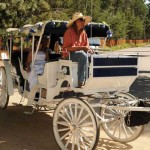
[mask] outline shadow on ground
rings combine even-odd
[[[26,115],[22,112],[27,111],[31,111],[31,107],[30,109],[25,107],[17,106],[7,106],[9,107],[5,110],[1,110],[0,108],[0,149],[3,150],[46,150],[51,149],[51,147],[56,150],[58,150],[59,149],[56,143],[53,135],[52,126],[52,117],[47,114],[44,112],[35,112],[34,114],[30,115]]]
[[[102,138],[101,138],[97,146],[96,150],[129,150],[133,148],[133,147],[126,143],[122,143],[116,142],[110,139]]]
[[[59,148],[54,138],[52,129],[52,118],[48,113],[42,112],[35,112],[34,114],[30,115],[26,115],[25,116],[24,111],[31,111],[31,108],[28,108],[20,106],[7,106],[9,107],[5,110],[1,110],[0,108],[0,149],[3,150],[49,150],[47,149],[59,150]],[[97,150],[110,150],[114,149],[118,150],[122,149],[123,150],[133,148],[129,145],[116,142],[110,139],[100,138],[100,140],[96,149]]]
[[[139,76],[131,86],[130,89],[130,93],[137,97],[141,99],[145,99],[146,98],[150,99],[150,77],[144,76]]]

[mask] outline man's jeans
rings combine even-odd
[[[79,83],[83,83],[85,78],[86,70],[87,57],[87,53],[85,53],[85,52],[81,50],[81,51],[70,52],[70,59],[74,62],[78,62],[78,81]]]

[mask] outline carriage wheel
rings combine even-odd
[[[61,149],[65,150],[68,149],[77,150],[75,149],[82,150],[86,150],[84,149],[90,150],[96,147],[97,143],[97,140],[99,140],[99,132],[96,119],[92,110],[87,103],[82,100],[82,99],[73,98],[69,98],[60,102],[57,107],[54,113],[53,120],[53,130],[56,141]]]
[[[125,124],[125,120],[124,119],[128,112],[127,110],[122,110],[108,109],[102,108],[101,111],[101,116],[105,119],[111,119],[111,121],[104,123],[102,123],[102,126],[106,134],[114,140],[116,141],[123,142],[128,142],[132,141],[137,138],[141,134],[143,127],[144,126],[138,126],[130,127]],[[136,98],[128,93],[121,93],[118,95],[121,100],[123,98],[130,101],[131,103],[131,100],[134,100],[134,102],[129,106],[134,106],[138,104],[135,101],[135,99]],[[111,105],[113,104],[109,104],[107,105]]]
[[[0,108],[5,109],[6,108],[8,104],[9,98],[7,91],[7,82],[6,73],[4,67],[0,67]]]

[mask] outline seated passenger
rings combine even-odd
[[[42,42],[41,40],[43,50],[48,51],[49,54],[51,50],[49,47],[50,45],[50,37],[49,36],[45,36],[42,38]]]
[[[50,53],[55,53],[55,46],[57,42],[59,39],[59,38],[56,34],[52,33],[50,37],[50,44],[49,48],[50,48],[52,52]]]
[[[30,91],[34,86],[36,83],[37,85],[38,80],[37,79],[37,75],[39,75],[43,74],[44,70],[44,66],[47,59],[47,61],[49,60],[48,57],[48,52],[45,50],[43,44],[46,43],[42,41],[44,41],[43,38],[40,44],[39,49],[36,56],[35,61],[33,67],[32,64],[32,51],[29,52],[26,62],[26,67],[27,67],[26,69],[29,74],[28,79]],[[37,39],[36,41],[35,39],[35,47],[34,45],[35,50],[36,50],[38,43]],[[35,52],[34,55],[35,57]]]
[[[63,39],[63,44],[62,49],[63,47],[62,53],[64,58],[68,58],[68,53],[64,53],[67,52],[65,51],[70,52],[70,59],[74,62],[78,62],[78,83],[79,87],[83,86],[85,81],[85,76],[86,71],[87,51],[91,53],[93,53],[94,52],[90,49],[89,44],[88,38],[86,33],[84,29],[84,25],[85,26],[91,21],[91,17],[89,16],[83,16],[83,14],[79,12],[77,12],[72,16],[72,20],[69,20],[69,22],[67,26],[68,28],[65,33]]]
[[[61,49],[59,44],[58,41],[56,41],[54,46],[54,50],[55,54],[60,54]]]

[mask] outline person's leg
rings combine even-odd
[[[70,55],[70,59],[74,62],[78,62],[78,81],[79,83],[83,83],[85,78],[86,69],[87,55],[84,51],[77,51],[75,52],[71,52]]]

